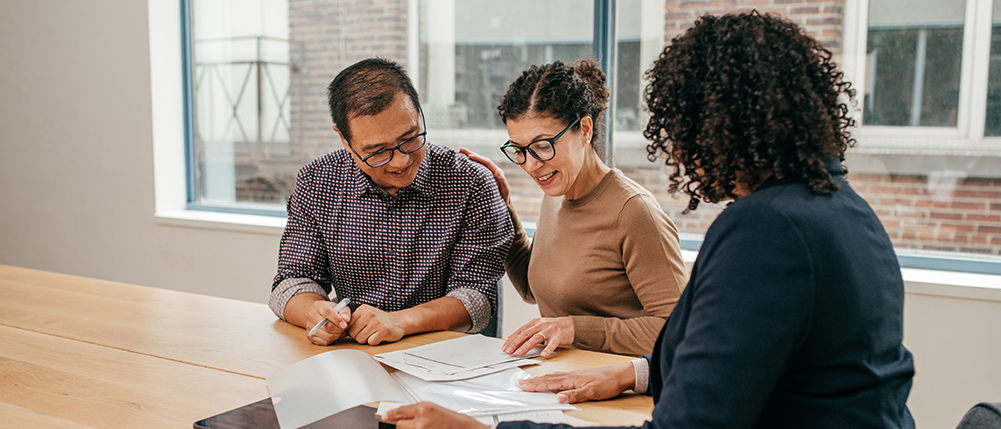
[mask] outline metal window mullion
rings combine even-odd
[[[195,163],[193,103],[193,93],[194,89],[192,85],[193,60],[191,38],[191,12],[189,0],[179,0],[181,20],[181,56],[183,95],[184,145],[186,203],[191,204],[196,200],[195,175],[196,168]]]
[[[918,38],[915,56],[915,60],[910,118],[910,126],[921,126],[920,122],[923,100],[923,90],[925,77],[927,45],[927,29],[919,28]]]
[[[970,141],[979,142],[984,139],[987,114],[987,95],[989,83],[990,53],[993,24],[993,0],[974,0],[967,6],[976,9],[973,13],[975,20],[972,24],[974,35],[973,39],[972,56],[971,90],[970,91],[968,137]]]
[[[615,115],[616,93],[616,70],[617,66],[616,37],[616,0],[594,0],[594,35],[593,50],[601,68],[606,74],[607,83],[610,93],[608,111],[604,119],[605,135],[604,150],[606,166],[614,167],[614,155],[613,132]]]

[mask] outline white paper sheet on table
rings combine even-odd
[[[426,381],[439,381],[460,380],[492,373],[509,368],[538,363],[527,358],[539,356],[542,348],[538,347],[520,357],[504,353],[500,349],[505,341],[476,334],[404,350],[375,355],[376,359],[385,364],[418,377]]]
[[[530,376],[523,370],[512,368],[486,376],[461,381],[439,382],[428,382],[402,372],[391,375],[368,354],[355,350],[335,350],[311,357],[282,369],[268,376],[267,381],[280,426],[284,429],[295,429],[355,406],[373,402],[390,401],[409,403],[426,400],[456,411],[479,415],[485,415],[547,409],[576,409],[573,405],[559,404],[554,393],[522,392],[516,380]]]
[[[520,421],[527,420],[539,423],[567,424],[571,421],[589,423],[582,420],[569,418],[560,410],[536,410],[538,411],[515,412],[502,414],[475,416],[472,417],[483,423],[491,426],[498,423],[508,421]],[[381,402],[375,414],[380,417],[390,410],[406,404],[386,402]],[[597,426],[593,422],[586,426]]]
[[[440,382],[431,382],[422,380],[412,375],[399,371],[391,374],[412,396],[435,403],[451,410],[472,416],[478,416],[549,410],[577,410],[575,405],[559,403],[557,396],[553,393],[527,392],[521,390],[518,380],[530,377],[529,373],[517,368],[513,368],[492,374],[464,380]]]
[[[367,354],[356,350],[336,350],[311,357],[284,368],[268,376],[267,382],[280,427],[284,429],[298,428],[357,405],[380,401],[393,401],[405,403],[416,402],[385,369]]]

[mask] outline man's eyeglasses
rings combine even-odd
[[[392,148],[379,150],[370,155],[363,157],[356,151],[350,143],[346,141],[354,154],[366,164],[370,167],[374,168],[383,166],[391,161],[395,151],[399,150],[401,153],[408,154],[418,151],[425,145],[427,132],[426,125],[422,109],[418,106],[421,116],[421,121],[425,131],[407,139]]]
[[[512,144],[510,140],[505,144],[500,147],[509,160],[519,165],[524,164],[527,160],[526,152],[530,153],[533,157],[540,161],[547,161],[552,159],[556,156],[555,143],[565,133],[571,128],[580,122],[581,118],[579,118],[573,122],[552,138],[545,138],[533,141],[524,147]]]

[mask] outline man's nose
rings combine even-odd
[[[404,153],[398,149],[394,151],[393,156],[389,163],[386,165],[395,170],[405,168],[410,164],[411,160],[410,158],[413,154]]]

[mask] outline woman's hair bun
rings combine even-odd
[[[576,61],[573,66],[574,71],[587,85],[594,99],[594,105],[601,106],[600,110],[604,110],[604,106],[607,104],[610,94],[606,84],[606,75],[600,68],[595,60],[590,58],[584,58]]]

